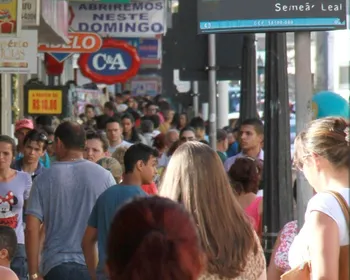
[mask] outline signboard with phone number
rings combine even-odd
[[[24,89],[25,99],[24,97],[25,107],[25,114],[32,115],[53,115],[57,116],[64,115],[66,109],[67,102],[68,88],[60,86],[61,87],[31,86],[25,86]]]

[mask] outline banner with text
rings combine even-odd
[[[116,37],[154,37],[155,35],[164,34],[166,30],[165,9],[165,4],[163,0],[159,1],[137,2],[126,4],[105,4],[93,2],[94,3],[72,3],[70,11],[71,23],[70,27],[75,31],[90,32],[94,32],[100,34],[101,36]]]
[[[68,87],[62,86],[51,86],[29,85],[25,85],[24,88],[24,111],[25,115],[50,115],[63,116],[67,113],[66,110],[68,99]]]

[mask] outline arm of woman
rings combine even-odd
[[[308,241],[312,272],[312,280],[338,280],[339,276],[339,256],[340,250],[339,231],[337,223],[329,216],[319,211],[312,211],[309,216],[307,222],[312,230],[310,237]]]
[[[267,279],[272,280],[280,280],[281,275],[283,274],[281,270],[276,266],[275,259],[276,253],[281,243],[281,233],[279,233],[273,249],[272,255],[271,256],[270,261],[267,272]]]
[[[257,280],[268,280],[266,279],[270,280],[271,279],[267,277],[266,273],[266,269],[265,267],[263,271]]]

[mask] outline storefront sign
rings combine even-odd
[[[141,75],[134,78],[133,78],[130,84],[131,90],[132,95],[137,96],[145,96],[143,95],[151,96],[155,96],[161,93],[162,89],[161,88],[162,83],[161,82],[161,77],[157,76],[149,75]]]
[[[68,36],[70,43],[66,45],[62,45],[42,44],[38,47],[39,52],[44,52],[48,53],[56,59],[57,61],[62,62],[75,53],[92,53],[96,52],[101,48],[102,44],[102,39],[99,35],[95,33],[85,32],[69,32]]]
[[[0,72],[12,73],[15,74],[26,73],[26,74],[30,73],[37,74],[37,58],[38,38],[38,34],[37,30],[22,30],[20,37],[0,37]]]
[[[130,45],[134,46],[137,50],[139,56],[141,60],[141,67],[144,68],[151,68],[155,66],[159,66],[161,63],[161,39],[159,38],[118,38],[118,40],[121,40],[126,42]]]
[[[0,36],[4,36],[8,37],[15,36],[19,36],[19,35],[21,28],[21,17],[17,15],[21,15],[21,5],[22,1],[20,0],[0,0]]]
[[[159,1],[135,2],[128,4],[113,4],[91,3],[72,3],[70,11],[71,13],[71,28],[76,31],[85,32],[94,32],[99,34],[104,37],[154,37],[155,35],[165,33],[166,28],[165,13],[165,2],[163,0]]]
[[[269,0],[260,1],[256,0],[234,1],[197,0],[198,33],[239,32],[257,32],[280,31],[310,31],[325,30],[346,29],[346,0],[316,0],[312,1],[300,0],[285,0],[283,1]]]
[[[96,83],[111,84],[122,83],[133,77],[137,74],[140,67],[140,59],[135,48],[122,41],[105,38],[101,48],[99,51],[91,54],[81,54],[78,60],[78,64],[83,75]]]
[[[39,26],[40,22],[40,1],[38,0],[22,0],[22,13],[21,11],[22,17],[22,26],[27,27]]]
[[[24,96],[25,110],[25,114],[32,115],[56,115],[58,116],[64,114],[64,108],[67,103],[68,91],[68,87],[59,87],[41,86],[33,85],[31,86],[24,86]]]

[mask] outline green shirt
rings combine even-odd
[[[218,154],[220,158],[223,163],[226,161],[227,157],[226,153],[224,152],[217,151],[217,155]]]

